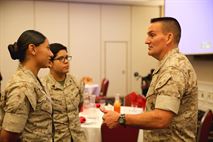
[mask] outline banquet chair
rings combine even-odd
[[[137,142],[138,138],[139,130],[140,129],[128,126],[124,126],[118,125],[117,127],[110,129],[112,128],[108,128],[108,126],[105,126],[107,125],[103,123],[101,126],[101,132],[102,142]]]
[[[200,125],[198,132],[197,142],[208,142],[208,137],[210,130],[210,129],[212,125],[213,119],[213,115],[211,110],[207,110],[209,111],[206,111],[201,120]]]
[[[109,84],[109,80],[105,78],[104,77],[101,83],[100,96],[107,96],[107,93]]]
[[[143,95],[139,95],[134,92],[130,93],[129,94],[125,96],[125,106],[129,106],[136,105],[137,107],[145,109],[146,99],[147,98]]]
[[[109,80],[105,78],[103,78],[101,83],[100,92],[99,96],[96,96],[96,103],[97,103],[101,100],[107,100],[107,93],[109,85]]]

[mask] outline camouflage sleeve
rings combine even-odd
[[[22,85],[18,84],[13,85],[5,91],[5,98],[6,98],[5,102],[5,106],[3,107],[5,114],[2,125],[2,129],[12,132],[21,133],[23,130],[25,126],[25,124],[27,120],[30,109],[30,105],[28,100],[26,97],[26,87]]]
[[[183,73],[179,70],[177,69],[171,68],[161,75],[159,80],[156,86],[157,96],[155,108],[163,109],[164,110],[168,110],[173,112],[176,114],[178,113],[181,99],[185,89],[185,81]]]
[[[79,90],[80,99],[80,103],[83,103],[83,97],[84,85],[82,81],[77,81],[75,77],[73,75],[72,78],[76,85]]]
[[[80,86],[79,84],[80,88],[80,103],[83,103],[84,100],[83,99],[84,88],[84,84],[81,80],[80,82]]]
[[[3,108],[3,103],[2,98],[3,94],[2,96],[3,93],[0,92],[0,130],[1,132],[1,128],[4,115],[4,112],[2,106]]]
[[[47,75],[39,78],[46,92],[46,93],[50,95],[51,87],[50,83],[48,83],[49,81],[48,76],[50,75]]]

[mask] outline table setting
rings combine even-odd
[[[101,125],[103,121],[102,118],[103,114],[104,113],[100,111],[100,107],[101,107],[107,110],[114,110],[114,106],[113,106],[110,104],[107,105],[98,103],[97,104],[93,103],[95,104],[90,104],[90,106],[83,109],[83,111],[79,113],[80,123],[81,121],[81,126],[85,132],[88,142],[101,142]],[[144,112],[142,108],[133,107],[121,106],[120,112],[122,113],[129,114],[136,114]],[[138,141],[142,142],[143,138],[143,132],[141,129],[139,133]]]

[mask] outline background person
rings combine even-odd
[[[144,130],[144,142],[157,142],[161,141],[166,142],[195,142],[197,125],[198,100],[198,96],[197,79],[196,74],[192,66],[188,60],[183,54],[179,53],[178,46],[180,40],[181,34],[181,28],[177,20],[173,18],[169,17],[163,17],[151,19],[151,23],[148,29],[147,35],[148,35],[145,42],[148,46],[148,54],[158,60],[159,60],[159,64],[153,73],[152,81],[149,88],[147,95],[146,108],[146,112],[139,114],[134,115],[126,114],[127,115],[121,114],[111,111],[101,110],[105,113],[103,117],[104,121],[110,128],[115,127],[119,123],[123,125],[127,125],[138,126]]]
[[[54,55],[51,59],[50,64],[50,73],[42,80],[49,92],[51,96],[53,103],[53,116],[54,126],[55,130],[54,137],[55,142],[71,142],[69,141],[78,142],[86,142],[86,137],[84,132],[81,128],[79,118],[79,112],[80,108],[83,103],[83,97],[82,93],[83,91],[77,83],[74,78],[74,77],[69,74],[68,75],[69,69],[69,61],[72,57],[68,55],[67,49],[64,45],[57,43],[52,43],[54,44],[50,44],[50,49]]]
[[[49,50],[49,46],[48,39],[44,35],[37,31],[32,30],[28,30],[23,32],[15,43],[8,46],[9,51],[12,59],[14,60],[19,59],[20,63],[16,72],[9,81],[6,87],[4,92],[1,97],[1,107],[4,113],[3,119],[1,123],[2,127],[0,134],[0,142],[15,142],[19,139],[26,142],[52,142],[52,106],[50,96],[47,95],[40,81],[37,76],[40,68],[45,68],[49,65],[49,60],[52,55],[51,51]]]

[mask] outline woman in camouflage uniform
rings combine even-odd
[[[69,61],[71,58],[71,56],[68,56],[67,49],[66,47],[60,44],[56,43],[52,44],[50,44],[50,49],[54,55],[51,60],[50,67],[50,73],[45,77],[43,81],[45,85],[48,89],[52,99],[53,103],[53,118],[55,130],[54,140],[57,142],[84,142],[86,141],[85,134],[81,128],[79,120],[79,109],[83,102],[82,91],[77,83],[74,79],[74,77],[69,74],[68,75],[69,67]]]
[[[0,102],[0,125],[2,121],[2,117],[3,119],[2,115],[3,117],[3,111],[1,105],[1,100]],[[1,84],[2,78],[1,71],[0,73],[0,99],[1,97]],[[1,124],[0,126],[0,132],[1,130]]]
[[[47,38],[39,32],[32,30],[28,30],[23,32],[16,42],[14,44],[10,44],[8,47],[11,57],[14,60],[19,59],[20,63],[16,72],[12,77],[6,86],[5,91],[1,97],[1,103],[3,110],[3,119],[0,123],[2,127],[0,135],[0,142],[14,142],[18,141],[29,142],[52,142],[52,111],[51,98],[46,93],[37,76],[40,68],[46,68],[49,64],[49,59],[51,58],[52,54],[49,48],[49,44]]]

